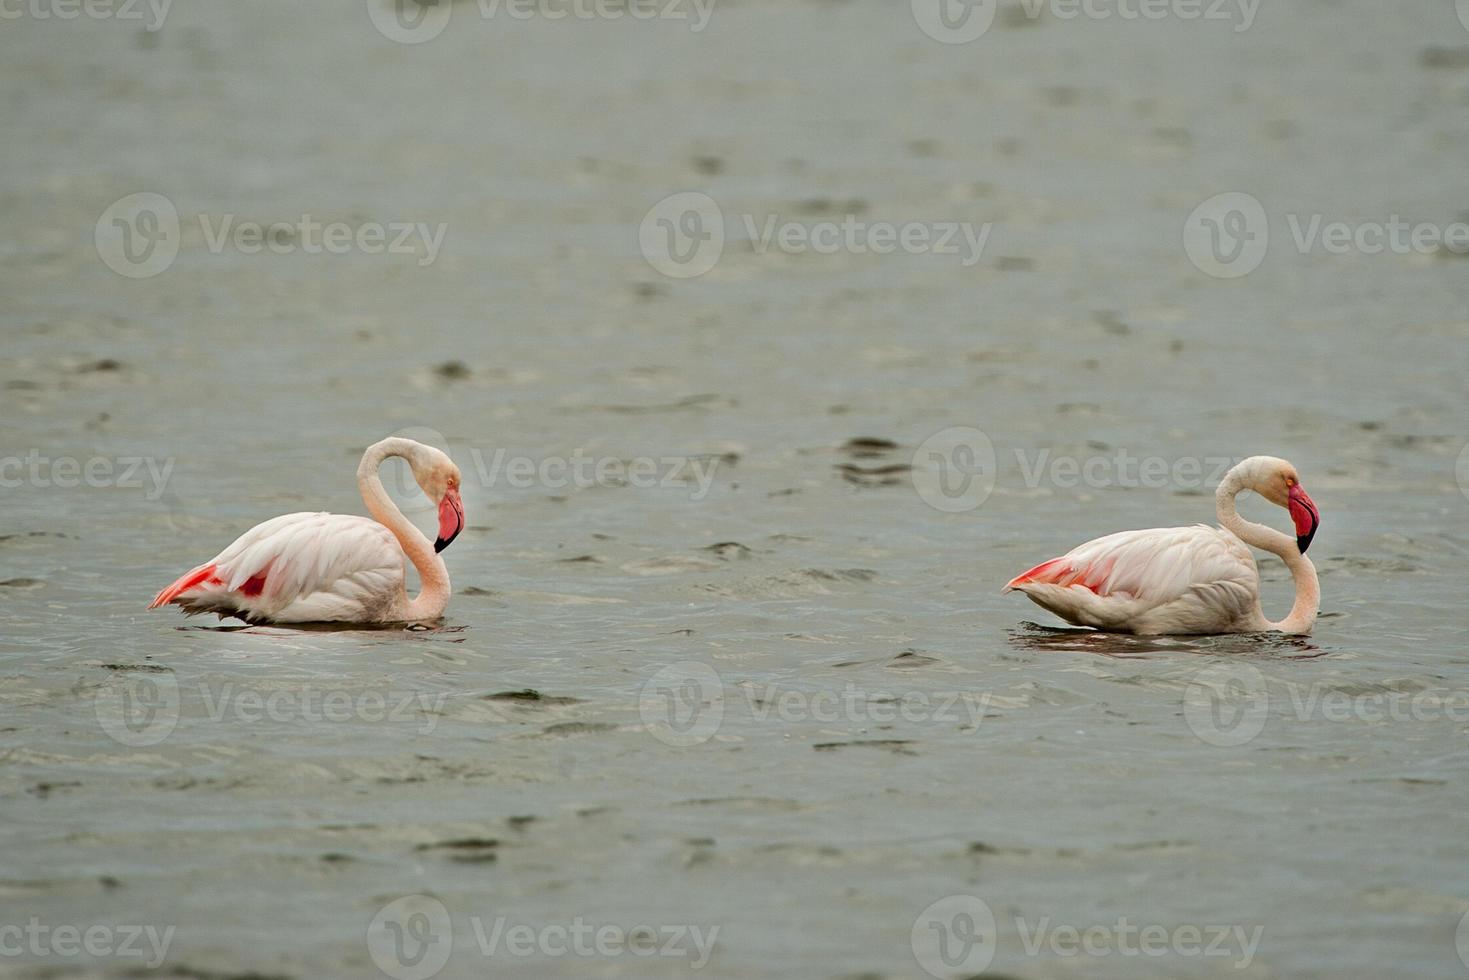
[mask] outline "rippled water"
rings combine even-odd
[[[1253,25],[1004,17],[978,42],[943,46],[918,31],[907,5],[744,2],[720,5],[702,33],[670,22],[480,19],[466,2],[431,44],[395,45],[376,33],[362,4],[178,6],[156,34],[117,19],[7,20],[1,30],[1,456],[100,459],[117,470],[72,488],[8,465],[0,539],[1,925],[170,927],[165,976],[372,976],[437,913],[388,903],[416,894],[442,902],[454,939],[442,976],[684,975],[696,961],[690,928],[716,933],[702,972],[713,976],[912,977],[933,960],[934,925],[965,931],[942,898],[970,895],[995,915],[992,973],[1007,976],[1463,977],[1455,932],[1469,905],[1464,825],[1469,695],[1463,602],[1469,502],[1454,473],[1464,442],[1468,264],[1451,255],[1297,253],[1288,217],[1449,223],[1463,214],[1469,38],[1449,5],[1265,5]],[[1117,638],[1071,631],[1001,584],[1018,571],[1105,531],[1212,520],[1210,489],[1181,480],[1127,487],[1109,462],[1079,486],[1048,468],[1054,458],[1115,460],[1119,452],[1173,462],[1277,453],[1297,464],[1325,519],[1311,551],[1321,573],[1324,612],[1313,637]],[[263,518],[302,508],[362,513],[352,476],[363,446],[394,430],[441,437],[465,471],[470,527],[445,555],[457,592],[441,629],[407,631],[246,629],[144,609],[153,592]],[[983,257],[757,252],[736,216],[776,214],[807,225],[825,220],[994,222]],[[446,223],[438,256],[211,252],[204,223],[293,221],[306,213],[325,221]],[[659,199],[687,189],[710,194],[727,215],[730,241],[714,270],[687,281],[661,276],[639,252],[638,224]],[[1211,279],[1188,262],[1180,229],[1196,204],[1226,190],[1251,193],[1269,212],[1270,255],[1246,278]],[[93,228],[112,201],[142,191],[166,195],[183,220],[179,258],[153,279],[117,276],[98,258]],[[492,472],[496,452],[532,460],[692,457],[714,465],[711,485],[553,487]],[[994,449],[993,490],[977,508],[950,514],[925,502],[925,440],[958,425],[980,430]],[[1261,930],[1250,955],[1231,937],[1220,956],[1065,955],[1065,928],[1113,930],[1114,926]],[[482,953],[499,926],[649,928],[682,956]],[[21,975],[134,975],[140,957],[64,955],[51,940],[0,960]],[[1266,614],[1285,613],[1290,579],[1265,557]]]

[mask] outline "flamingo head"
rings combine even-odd
[[[436,448],[416,443],[414,451],[407,457],[416,482],[426,495],[438,506],[438,533],[434,544],[435,552],[442,552],[463,529],[465,523],[463,506],[460,494],[461,478],[460,470],[446,454]]]
[[[1271,502],[1288,509],[1294,524],[1299,552],[1304,554],[1309,546],[1319,525],[1320,519],[1317,507],[1302,487],[1295,467],[1287,461],[1274,457],[1253,457],[1249,487]]]

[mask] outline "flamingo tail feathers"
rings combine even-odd
[[[173,583],[158,593],[148,608],[152,609],[173,602],[181,595],[205,582],[214,575],[216,568],[214,564],[210,563],[196,568],[185,574]]]
[[[1020,574],[1008,582],[1002,591],[1007,592],[1028,584],[1040,584],[1066,587],[1080,585],[1098,594],[1111,571],[1110,562],[1098,562],[1078,566],[1066,557],[1060,557],[1042,563]]]

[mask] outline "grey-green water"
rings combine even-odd
[[[434,895],[449,915],[454,943],[440,976],[683,976],[698,962],[687,931],[672,957],[546,950],[547,926],[716,930],[706,976],[910,977],[933,963],[931,903],[971,895],[996,916],[991,971],[1006,976],[1458,977],[1469,973],[1454,940],[1469,903],[1465,822],[1469,702],[1462,573],[1469,545],[1463,450],[1469,262],[1456,255],[1296,249],[1292,223],[1462,220],[1469,125],[1469,35],[1450,4],[1266,3],[1251,23],[1002,16],[983,38],[949,46],[924,36],[908,4],[727,2],[695,33],[687,21],[489,16],[458,2],[442,35],[416,46],[385,39],[362,3],[178,5],[155,33],[121,17],[40,18],[32,5],[0,23],[1,472],[0,621],[0,973],[127,976],[145,964],[97,938],[102,955],[67,954],[58,926],[171,928],[163,976],[372,976],[440,923],[400,914],[403,948],[376,915],[399,896]],[[1027,566],[1110,530],[1212,520],[1212,496],[1185,478],[1132,487],[1106,461],[1121,451],[1174,463],[1271,452],[1293,460],[1325,518],[1311,553],[1322,573],[1323,615],[1313,636],[1141,641],[1071,634],[1001,583]],[[144,608],[155,591],[262,519],[302,508],[362,513],[352,474],[363,446],[395,430],[442,437],[464,470],[471,528],[445,553],[458,595],[434,632],[231,629]],[[982,256],[758,251],[741,216],[813,225],[856,221],[993,223]],[[438,252],[308,254],[296,233],[276,235],[281,254],[209,243],[224,222],[294,222],[444,224]],[[689,280],[663,276],[640,251],[639,224],[659,200],[685,190],[717,200],[729,238],[713,270]],[[1183,228],[1196,205],[1231,190],[1251,194],[1268,214],[1269,252],[1249,276],[1212,279],[1189,262]],[[533,460],[691,457],[714,462],[712,485],[559,487],[491,472],[497,452]],[[150,279],[115,274],[93,240],[110,204],[140,191],[164,195],[180,216],[177,260]],[[926,440],[957,425],[981,430],[997,457],[982,505],[950,514],[925,502]],[[1113,938],[1121,919],[1133,927],[1260,930],[1251,954],[1128,956]],[[497,924],[541,931],[530,956],[480,948]],[[1263,557],[1267,614],[1284,613],[1290,582]],[[1066,927],[1099,930],[1101,954],[1066,955]],[[1085,481],[1048,468],[1054,459],[1103,460]],[[113,468],[69,487],[62,458]]]

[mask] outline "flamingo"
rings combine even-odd
[[[247,531],[210,561],[193,569],[156,595],[149,609],[175,603],[188,615],[209,612],[240,618],[251,624],[329,622],[375,623],[422,622],[440,618],[452,593],[446,565],[439,555],[464,528],[460,469],[441,450],[408,439],[392,437],[368,447],[357,469],[358,487],[371,518],[318,512],[293,513],[271,519]],[[394,456],[406,459],[418,485],[438,507],[438,537],[432,545],[389,498],[377,473],[383,461]],[[406,559],[415,565],[422,582],[418,596],[410,600],[406,594]]]
[[[1071,624],[1108,631],[1150,635],[1210,634],[1270,631],[1308,635],[1317,619],[1320,595],[1317,572],[1305,553],[1320,523],[1317,507],[1302,487],[1296,469],[1283,458],[1254,455],[1230,468],[1215,493],[1219,529],[1204,525],[1127,531],[1100,537],[1025,572],[1008,582],[1003,591],[1017,590]],[[1248,545],[1278,555],[1292,574],[1296,596],[1289,614],[1280,623],[1266,620],[1260,606],[1258,569]],[[1236,511],[1235,497],[1248,489],[1290,512],[1296,532],[1295,540],[1275,529],[1243,519]]]

